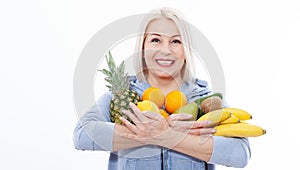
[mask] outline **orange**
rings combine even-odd
[[[142,101],[137,103],[137,107],[142,111],[150,111],[160,114],[160,110],[159,109],[155,103],[149,100],[144,100]]]
[[[174,90],[167,94],[165,101],[165,107],[167,112],[172,113],[176,110],[180,108],[182,106],[187,104],[187,99],[185,95],[185,94],[178,90]]]
[[[169,114],[163,109],[159,109],[160,111],[160,113],[165,119],[168,118]]]
[[[164,93],[158,88],[154,87],[150,87],[148,88],[144,91],[142,96],[142,100],[150,100],[154,102],[159,108],[162,108],[163,104],[164,106],[165,98]]]

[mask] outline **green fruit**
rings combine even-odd
[[[205,114],[201,109],[201,107],[200,107],[202,102],[206,99],[210,97],[217,96],[221,98],[222,100],[223,96],[222,98],[222,93],[213,93],[213,94],[206,96],[202,98],[200,98],[194,101],[198,106],[199,107],[199,111],[198,118]]]
[[[194,121],[197,120],[198,111],[198,107],[196,103],[195,102],[191,102],[181,107],[175,111],[174,110],[173,114],[177,114],[182,113],[191,114],[192,116],[192,118],[190,120]]]

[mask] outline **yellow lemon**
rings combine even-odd
[[[158,107],[153,101],[149,100],[144,100],[142,101],[137,103],[137,107],[142,111],[150,111],[160,114],[160,111]]]

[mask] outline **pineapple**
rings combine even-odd
[[[140,99],[140,98],[137,92],[129,89],[130,85],[127,75],[127,72],[125,75],[124,70],[125,67],[124,60],[117,68],[110,51],[108,56],[106,56],[106,60],[109,68],[109,70],[104,69],[100,70],[106,77],[105,80],[110,84],[106,86],[108,87],[110,91],[112,91],[113,96],[110,102],[110,111],[111,121],[117,123],[122,124],[122,122],[119,118],[121,117],[119,116],[124,116],[129,120],[127,116],[122,113],[122,110],[131,110],[130,106],[129,105],[130,102],[136,104],[137,104]]]

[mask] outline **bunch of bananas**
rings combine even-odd
[[[216,131],[217,132],[212,135],[218,136],[233,137],[255,137],[263,135],[266,133],[266,130],[256,125],[245,122],[248,120],[252,119],[252,116],[246,111],[241,109],[235,108],[225,108],[221,109],[209,112],[200,117],[197,121],[209,120],[213,123],[211,123],[211,127],[215,127]]]

